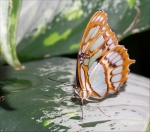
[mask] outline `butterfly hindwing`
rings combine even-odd
[[[91,67],[90,67],[88,71],[89,73],[89,81],[91,85],[91,89],[92,89],[102,97],[103,97],[107,94],[109,94],[116,93],[119,89],[122,84],[127,81],[127,76],[130,70],[129,69],[129,65],[135,62],[134,60],[130,60],[126,49],[125,50],[124,46],[118,45],[116,46],[107,52],[106,52],[104,56],[93,63]],[[90,77],[92,76],[93,78]],[[97,64],[94,64],[95,63]],[[94,66],[95,65],[97,66]]]

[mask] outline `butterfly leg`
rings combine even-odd
[[[71,94],[73,93],[69,92],[66,92],[62,98],[57,102],[60,103],[63,101],[67,94],[73,95]],[[75,93],[74,96],[77,98],[79,98]]]
[[[78,95],[74,94],[75,99],[76,98],[80,98]]]
[[[62,98],[57,102],[60,103],[63,101],[67,94],[72,94],[70,92],[66,92]]]
[[[111,116],[107,114],[102,110],[100,105],[98,101],[94,100],[86,99],[87,101],[96,102],[98,103],[99,107],[98,107],[103,114],[109,117],[111,117]]]

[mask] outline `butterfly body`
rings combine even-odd
[[[108,25],[107,19],[107,15],[104,11],[100,10],[98,10],[92,17],[87,25],[87,26],[84,32],[80,45],[78,53],[77,66],[77,74],[76,78],[77,82],[77,86],[75,89],[75,93],[82,99],[80,100],[86,99],[86,100],[90,97],[96,98],[100,99],[104,97],[108,94],[112,94],[117,92],[119,90],[123,83],[127,81],[127,76],[130,70],[129,69],[129,65],[136,62],[134,61],[136,60],[130,60],[126,49],[122,46],[118,44],[118,40],[115,35],[115,34],[110,28]]]

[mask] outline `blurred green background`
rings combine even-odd
[[[17,36],[14,37],[14,42],[9,42],[5,45],[11,45],[12,50],[3,53],[5,54],[13,56],[16,51],[16,57],[12,57],[12,60],[5,59],[8,63],[12,61],[16,61],[18,55],[19,62],[26,62],[43,59],[48,57],[57,56],[63,56],[76,59],[77,57],[77,53],[80,41],[85,28],[90,18],[94,13],[98,9],[103,9],[108,15],[108,22],[112,30],[116,32],[116,35],[119,39],[119,43],[127,48],[131,59],[135,59],[136,63],[131,66],[131,72],[133,72],[150,78],[150,75],[147,71],[150,65],[147,59],[149,55],[150,43],[149,36],[150,30],[150,20],[149,16],[150,12],[150,8],[149,0],[142,0],[144,1],[136,0],[117,0],[113,1],[109,0],[97,0],[93,1],[85,0],[87,1],[79,0],[73,0],[67,1],[63,0],[61,1],[24,1],[16,6],[19,10],[14,13],[16,16],[16,25],[13,25],[17,27],[13,34],[11,31],[7,36],[10,37],[10,33],[15,35],[17,32]],[[11,14],[11,18],[8,24],[14,22]],[[17,21],[20,23],[17,26]],[[17,50],[15,50],[17,44]]]

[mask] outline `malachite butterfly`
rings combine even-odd
[[[89,97],[100,99],[104,97],[108,94],[113,94],[117,92],[120,88],[127,80],[127,76],[130,70],[129,69],[130,64],[136,63],[135,62],[135,60],[130,60],[127,51],[124,46],[118,44],[118,40],[115,35],[115,34],[110,28],[107,21],[107,14],[102,10],[98,10],[91,18],[87,25],[81,40],[79,49],[78,53],[76,71],[76,77],[77,85],[74,85],[74,89],[77,96],[81,99],[82,107],[82,118],[83,116],[83,100],[98,102],[97,100],[90,100]],[[99,109],[106,115],[104,111],[103,112],[99,105]]]
[[[98,10],[91,18],[87,25],[82,38],[79,49],[78,54],[77,62],[76,75],[77,86],[75,88],[75,93],[81,98],[82,106],[83,106],[83,100],[93,101],[95,100],[90,100],[87,98],[91,97],[100,99],[104,97],[108,94],[112,94],[118,92],[123,83],[127,82],[127,76],[130,70],[129,69],[129,65],[136,62],[134,61],[136,60],[130,60],[127,51],[124,46],[118,44],[118,40],[115,35],[115,34],[110,28],[107,21],[107,14],[102,10]],[[82,117],[83,115],[83,108],[82,109]]]

